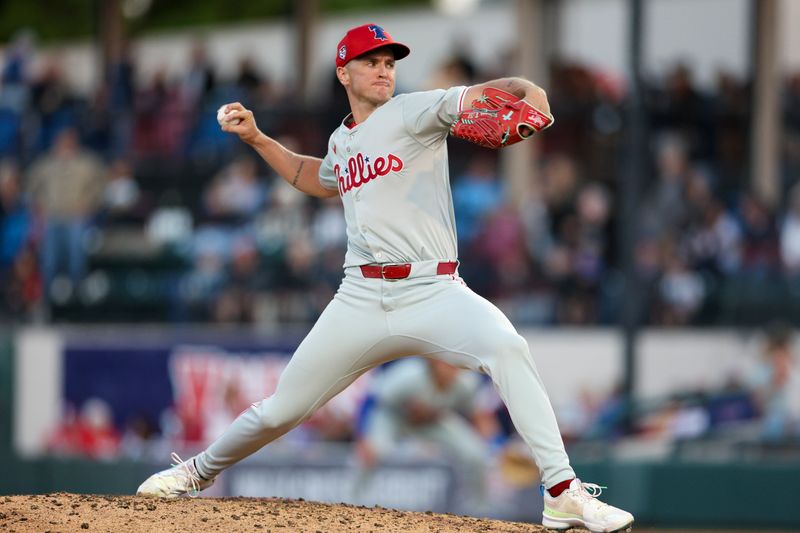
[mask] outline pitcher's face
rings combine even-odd
[[[395,85],[395,60],[393,52],[389,49],[383,48],[371,52],[350,61],[343,67],[337,67],[337,73],[340,81],[352,96],[358,99],[367,101],[377,107],[388,101],[394,93]]]

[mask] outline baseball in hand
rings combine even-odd
[[[217,120],[220,125],[223,126],[229,123],[234,123],[234,125],[241,123],[241,119],[233,119],[227,120],[226,117],[227,113],[226,112],[226,106],[224,105],[218,109],[217,114]]]

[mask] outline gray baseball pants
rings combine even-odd
[[[345,269],[345,277],[337,293],[296,351],[280,377],[275,393],[244,411],[217,440],[194,459],[200,475],[211,478],[294,428],[369,369],[393,359],[415,355],[438,358],[458,366],[488,374],[506,405],[516,429],[530,448],[546,487],[575,477],[564,448],[553,410],[526,342],[498,308],[469,289],[456,275],[416,275],[416,263],[410,277],[402,280],[365,279],[357,267]]]

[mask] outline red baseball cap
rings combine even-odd
[[[405,45],[394,41],[392,37],[382,27],[375,24],[365,24],[349,30],[339,44],[337,48],[336,67],[343,66],[353,59],[378,48],[385,47],[389,47],[393,50],[396,61],[410,55],[410,49]]]

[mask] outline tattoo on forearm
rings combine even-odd
[[[305,162],[301,160],[301,162],[298,169],[296,174],[293,179],[292,184],[293,188],[294,186],[295,188],[298,181],[303,167]]]

